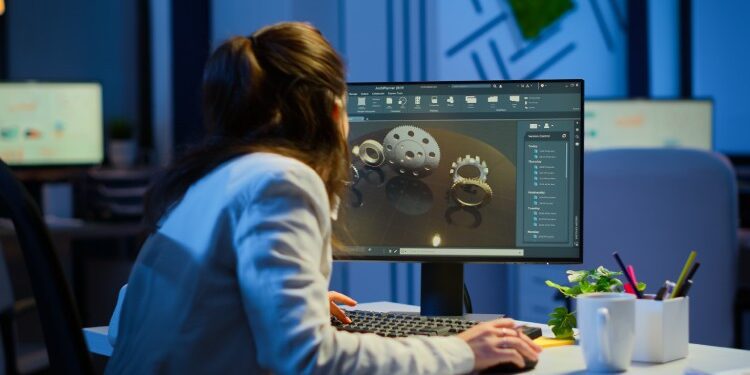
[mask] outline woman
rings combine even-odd
[[[263,28],[251,36],[233,38],[220,45],[207,62],[204,77],[204,109],[210,134],[203,145],[178,161],[154,184],[147,197],[147,219],[155,229],[142,248],[131,275],[119,322],[119,334],[108,369],[109,373],[327,373],[463,373],[508,361],[522,366],[525,358],[536,359],[540,348],[513,329],[513,322],[507,319],[481,324],[454,337],[418,337],[395,339],[337,331],[330,326],[329,312],[341,313],[334,302],[355,303],[346,296],[326,293],[331,266],[331,216],[348,177],[347,120],[345,109],[345,86],[343,61],[316,29],[304,23],[285,23]]]

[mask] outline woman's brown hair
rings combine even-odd
[[[174,163],[154,183],[145,196],[145,223],[151,230],[155,229],[160,218],[183,197],[189,187],[219,165],[235,157],[259,151],[273,152],[298,159],[316,171],[324,182],[331,204],[344,188],[348,173],[349,159],[346,140],[338,122],[332,115],[336,105],[346,105],[337,101],[344,97],[346,90],[345,73],[343,61],[317,29],[305,23],[281,23],[260,29],[248,37],[234,37],[221,44],[210,56],[205,67],[203,81],[203,107],[208,136],[203,141]]]

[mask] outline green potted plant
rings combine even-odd
[[[108,125],[109,137],[108,157],[111,164],[116,168],[128,168],[134,165],[137,155],[137,144],[134,135],[134,128],[128,120],[123,118],[117,118],[110,121]]]
[[[601,266],[592,270],[567,271],[567,275],[569,286],[564,286],[547,280],[546,285],[556,289],[567,298],[574,298],[582,294],[600,292],[623,292],[623,282],[618,278],[623,272],[613,272]],[[573,338],[573,328],[577,328],[577,323],[575,311],[571,312],[565,307],[559,307],[554,309],[550,316],[548,323],[554,333],[556,338],[565,339]],[[646,284],[638,282],[637,288],[641,291],[645,290]]]

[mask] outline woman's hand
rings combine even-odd
[[[344,310],[339,307],[337,303],[342,303],[348,306],[354,306],[358,303],[351,298],[345,295],[338,292],[332,291],[328,291],[328,296],[331,316],[332,315],[335,317],[341,322],[347,324],[352,322],[350,318],[345,314]]]
[[[478,324],[456,336],[467,342],[475,355],[475,370],[481,370],[502,363],[514,363],[520,368],[524,367],[524,357],[530,360],[537,361],[542,348],[537,345],[528,337],[515,329],[513,319],[499,319]]]

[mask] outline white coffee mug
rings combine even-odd
[[[588,371],[607,372],[614,372],[625,371],[630,365],[633,350],[635,331],[635,296],[631,294],[619,293],[592,293],[580,295],[576,298],[577,308],[577,320],[581,346]]]

